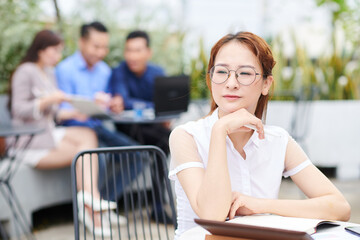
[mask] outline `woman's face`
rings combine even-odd
[[[230,70],[234,70],[234,71],[230,71],[230,77],[224,82],[220,84],[211,83],[212,94],[215,102],[218,105],[220,117],[233,112],[242,108],[246,109],[251,113],[255,113],[258,100],[261,94],[265,95],[267,94],[272,82],[272,77],[268,77],[264,82],[262,75],[262,70],[256,57],[247,47],[247,46],[236,41],[231,41],[220,48],[220,49],[215,59],[214,65],[220,65],[224,66]],[[251,85],[245,86],[240,84],[236,78],[235,71],[242,66],[249,66],[254,68],[256,72],[261,75],[256,75],[255,81]]]
[[[39,59],[38,61],[43,65],[48,67],[52,67],[56,65],[58,63],[62,56],[63,44],[59,44],[55,46],[50,46],[44,49],[45,50],[40,50],[38,54],[39,55]]]

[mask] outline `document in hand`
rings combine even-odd
[[[71,96],[70,98],[70,102],[78,111],[91,117],[102,119],[106,119],[110,118],[109,114],[102,108],[95,103],[94,101],[89,99],[83,98],[76,96]]]
[[[286,240],[297,239],[312,239],[310,234],[315,233],[317,227],[326,225],[329,226],[338,226],[339,224],[333,221],[328,221],[316,219],[312,219],[288,217],[284,217],[276,215],[254,215],[250,216],[246,216],[238,217],[232,220],[225,222],[207,220],[199,219],[195,219],[195,222],[199,224],[210,232],[215,235],[243,238],[260,239],[276,239],[280,240],[282,239]]]

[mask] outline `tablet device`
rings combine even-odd
[[[109,119],[110,117],[108,113],[94,102],[94,101],[89,99],[77,97],[71,97],[70,100],[70,102],[73,106],[75,108],[80,112],[94,118],[103,119]]]
[[[254,239],[261,240],[309,240],[313,239],[310,235],[305,232],[289,230],[249,225],[236,223],[223,222],[219,221],[200,219],[194,219],[195,222],[200,225],[212,234],[215,235],[233,237]]]

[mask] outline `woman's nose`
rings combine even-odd
[[[237,75],[235,71],[231,71],[230,70],[228,79],[226,83],[227,83],[227,87],[230,88],[237,88],[239,87],[239,83],[237,79]]]

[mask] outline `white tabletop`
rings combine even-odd
[[[147,109],[143,110],[143,116],[139,118],[135,116],[135,111],[133,110],[126,110],[124,111],[120,114],[114,114],[110,115],[112,120],[116,123],[123,124],[144,124],[161,123],[170,121],[176,119],[180,117],[180,114],[175,114],[160,116],[155,116],[154,110],[152,109]]]

